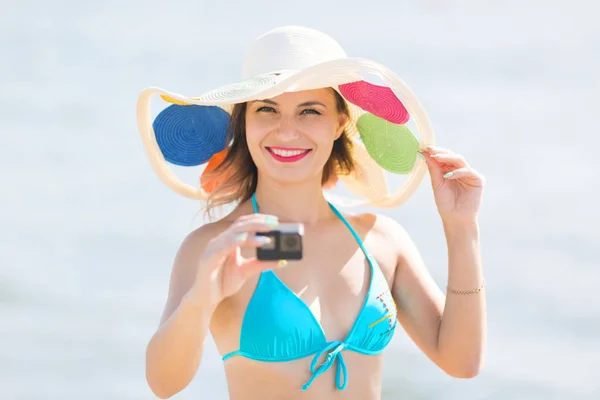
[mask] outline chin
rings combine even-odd
[[[320,154],[313,148],[304,149],[288,148],[282,152],[283,147],[275,148],[269,146],[263,148],[259,153],[260,163],[256,163],[259,170],[259,174],[269,180],[275,182],[280,185],[303,185],[316,180],[320,183],[322,171],[323,167],[327,160],[326,156],[323,161],[319,163]],[[303,154],[299,154],[301,150]]]
[[[314,173],[309,173],[306,171],[294,171],[276,170],[278,171],[269,170],[266,174],[262,174],[267,176],[268,180],[274,181],[280,185],[299,185],[307,183],[320,178],[319,174]]]

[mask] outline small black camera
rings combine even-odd
[[[302,260],[304,227],[302,223],[282,223],[277,226],[277,229],[266,232],[257,232],[256,236],[266,236],[271,238],[271,243],[257,247],[257,259],[265,261],[290,260]]]

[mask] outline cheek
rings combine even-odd
[[[333,141],[335,140],[336,130],[335,132],[336,126],[328,121],[314,121],[305,123],[303,127],[303,131],[310,137],[310,139],[320,147],[327,149],[333,146]]]
[[[264,124],[260,124],[256,121],[251,119],[247,119],[246,124],[246,140],[250,148],[258,147],[266,135],[268,131]]]

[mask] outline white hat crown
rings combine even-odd
[[[285,26],[268,31],[253,42],[245,56],[242,69],[242,79],[278,71],[289,70],[298,71],[328,61],[347,57],[345,52],[338,42],[326,34],[309,28],[296,26]]]

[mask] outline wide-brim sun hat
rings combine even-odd
[[[231,112],[234,104],[271,98],[290,92],[332,87],[345,99],[350,113],[345,131],[352,142],[352,155],[356,168],[351,175],[337,177],[356,198],[339,195],[328,189],[324,189],[327,199],[339,206],[370,206],[382,208],[396,207],[406,201],[416,190],[426,174],[426,165],[418,150],[435,143],[430,121],[424,109],[410,88],[390,69],[370,59],[349,57],[333,38],[317,30],[296,26],[286,26],[271,30],[254,41],[244,59],[241,80],[193,97],[186,96],[155,87],[146,88],[140,93],[137,104],[137,120],[144,148],[153,169],[163,183],[176,192],[191,199],[206,200],[218,182],[200,179],[197,187],[181,182],[168,165],[191,167],[206,165],[204,171],[212,171],[224,157],[228,147],[227,135]],[[153,119],[151,112],[151,99],[157,94],[169,105]],[[390,191],[386,173],[403,175],[405,179],[394,191]],[[376,76],[383,84],[369,83],[367,76]],[[416,127],[418,136],[406,125],[410,120]]]

